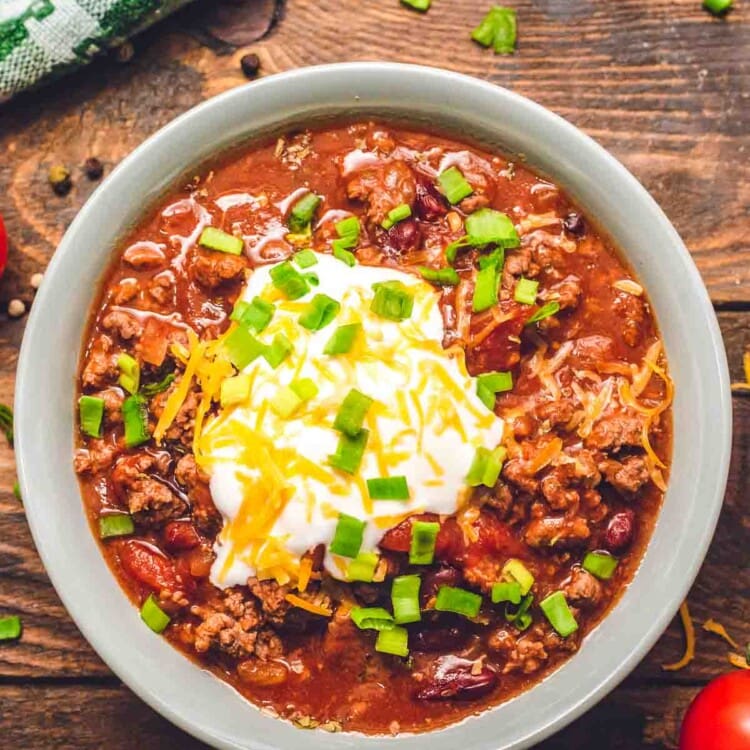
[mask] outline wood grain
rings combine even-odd
[[[47,89],[20,96],[0,111],[0,209],[11,237],[9,268],[0,285],[0,403],[12,402],[15,365],[25,322],[5,317],[8,299],[19,297],[31,305],[30,274],[44,269],[66,227],[95,187],[82,173],[81,164],[87,156],[97,155],[109,171],[148,135],[205,98],[245,82],[238,59],[249,50],[261,56],[263,76],[304,65],[345,60],[387,59],[446,67],[499,83],[534,99],[571,120],[621,159],[654,195],[685,240],[716,304],[734,378],[742,376],[741,355],[750,345],[750,95],[750,21],[743,3],[723,21],[702,12],[699,0],[653,0],[645,13],[642,0],[519,0],[519,51],[512,57],[497,57],[469,42],[468,33],[488,8],[486,0],[436,0],[427,15],[411,13],[394,0],[287,0],[279,21],[267,35],[271,18],[247,17],[246,23],[266,35],[248,47],[206,46],[197,41],[196,22],[212,10],[206,0],[135,39],[136,57],[126,66],[107,58]],[[33,748],[203,748],[149,710],[111,675],[68,618],[43,570],[12,488],[15,472],[12,452],[0,437],[0,613],[19,612],[26,628],[19,644],[0,644],[0,731],[8,740]],[[664,673],[659,665],[675,660],[682,651],[682,630],[675,622],[625,684],[577,723],[541,746],[545,750],[593,750],[605,744],[613,750],[674,750],[681,715],[700,685],[728,668],[725,643],[698,627],[707,617],[718,617],[741,644],[750,641],[750,500],[750,398],[735,397],[735,439],[726,501],[712,547],[688,600],[699,630],[697,658],[680,673]],[[74,189],[65,197],[54,196],[47,183],[47,169],[60,162],[73,171]],[[275,2],[258,0],[254,12],[275,12]]]

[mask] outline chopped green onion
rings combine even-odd
[[[16,498],[19,502],[22,502],[22,497],[19,482],[16,480],[13,485],[13,493]]]
[[[547,303],[541,307],[526,321],[526,326],[540,321],[557,313],[560,309],[560,304],[556,300]]]
[[[4,435],[10,446],[13,447],[13,424],[14,422],[12,409],[4,404],[0,403],[0,430]]]
[[[522,277],[517,282],[514,293],[514,298],[517,302],[528,305],[533,305],[535,302],[538,290],[539,282]]]
[[[352,215],[336,223],[335,228],[339,237],[346,242],[342,247],[352,247],[356,245],[361,231],[361,225],[358,216]]]
[[[348,514],[340,513],[339,516],[333,539],[329,546],[329,551],[334,554],[354,559],[358,556],[362,543],[365,525],[365,522]]]
[[[168,373],[161,381],[146,384],[141,387],[140,392],[143,396],[151,397],[167,390],[176,377],[174,373]]]
[[[394,578],[392,586],[391,597],[395,624],[404,624],[421,621],[419,596],[421,580],[419,575],[404,575]]]
[[[232,364],[239,370],[243,369],[252,362],[259,356],[265,352],[266,346],[259,341],[249,330],[243,327],[238,327],[228,335],[222,345],[223,351]]]
[[[369,437],[369,431],[365,429],[361,429],[357,435],[352,437],[344,433],[341,434],[338,443],[336,453],[329,455],[328,459],[329,465],[340,470],[353,475],[359,468]]]
[[[251,389],[251,380],[249,375],[243,374],[238,375],[224,379],[221,384],[220,389],[220,403],[222,407],[227,407],[245,402],[249,398]]]
[[[423,266],[418,266],[417,269],[422,276],[428,281],[442,285],[457,285],[460,279],[455,269],[450,267],[446,268],[434,269]]]
[[[733,0],[703,0],[703,7],[713,14],[718,16],[727,12],[733,6]]]
[[[351,437],[355,437],[362,429],[365,417],[374,400],[356,389],[351,389],[343,400],[335,418],[333,425],[334,429]]]
[[[394,620],[392,615],[386,609],[379,607],[354,607],[349,611],[350,618],[359,629],[389,630],[394,627]]]
[[[335,258],[343,262],[350,267],[356,266],[356,256],[342,245],[343,240],[334,240],[332,243],[332,253]]]
[[[270,324],[275,312],[275,306],[257,296],[250,302],[239,300],[229,318],[251,329],[258,333],[262,332]]]
[[[276,369],[287,357],[293,350],[293,345],[283,333],[277,333],[274,338],[271,344],[264,349],[263,356],[273,369]]]
[[[137,360],[128,354],[123,352],[118,356],[117,365],[120,372],[118,382],[124,389],[130,393],[135,393],[139,390],[140,382],[140,366]]]
[[[469,215],[465,221],[466,232],[471,245],[482,245],[491,244],[498,245],[504,248],[514,248],[520,246],[520,238],[510,218],[505,214],[490,208],[482,208]]]
[[[520,585],[513,580],[512,582],[500,582],[493,584],[491,591],[491,599],[493,603],[509,602],[516,605],[520,603],[522,597]]]
[[[498,270],[494,264],[480,269],[477,273],[472,305],[474,312],[481,312],[497,304],[498,300],[498,292],[500,277]]]
[[[311,378],[301,378],[291,382],[289,386],[291,389],[303,402],[308,401],[315,397],[319,393],[319,388]]]
[[[501,446],[493,450],[482,447],[476,449],[475,455],[468,473],[466,479],[467,484],[472,487],[483,485],[489,487],[494,487],[499,477],[507,452],[505,448]]]
[[[157,634],[163,632],[169,623],[170,618],[159,606],[153,594],[150,594],[143,604],[140,613],[141,618],[150,629]]]
[[[429,9],[431,4],[431,0],[401,0],[402,4],[421,12],[425,12]]]
[[[332,336],[328,341],[323,349],[323,353],[331,356],[348,353],[352,348],[357,337],[362,329],[362,323],[353,323],[337,327]]]
[[[314,286],[319,286],[320,282],[318,275],[314,273],[308,273],[303,276],[308,282],[311,286],[316,287]]]
[[[415,565],[430,565],[433,561],[437,536],[440,530],[440,524],[436,522],[414,521],[412,524],[410,548],[409,553],[409,563]]]
[[[451,265],[455,262],[458,250],[470,245],[467,235],[461,238],[451,243],[446,247],[445,252],[446,261]]]
[[[408,645],[408,632],[405,627],[395,626],[393,628],[379,631],[375,646],[376,651],[402,657],[407,657],[409,652]]]
[[[215,251],[236,255],[240,255],[244,249],[244,242],[242,238],[234,236],[214,227],[207,227],[202,231],[197,244]]]
[[[510,602],[506,603],[505,612],[505,617],[508,622],[512,623],[521,631],[525,630],[531,625],[532,617],[529,611],[534,598],[532,594],[528,594],[522,600],[519,606],[514,611]]]
[[[492,46],[496,54],[512,54],[515,50],[517,35],[517,26],[516,13],[514,9],[494,5],[486,15],[480,24],[472,33],[472,39],[484,47]]]
[[[274,287],[280,291],[290,300],[294,300],[306,295],[310,290],[310,286],[306,278],[296,270],[292,264],[288,261],[285,261],[273,267],[269,272],[270,277]]]
[[[535,580],[532,574],[520,560],[512,558],[507,561],[502,570],[502,575],[503,579],[518,582],[522,595],[527,595],[533,585]]]
[[[394,226],[397,223],[405,219],[410,217],[412,213],[411,208],[408,204],[401,204],[389,211],[386,217],[381,224],[384,229],[388,230]]]
[[[453,165],[438,176],[438,181],[448,201],[452,204],[456,204],[473,193],[473,189],[470,184],[466,181],[460,170]]]
[[[340,310],[340,306],[339,302],[324,294],[315,294],[298,319],[299,324],[305,328],[312,331],[316,331],[320,330],[326,326],[333,320]]]
[[[476,617],[481,609],[482,597],[478,594],[461,588],[446,586],[441,586],[438,592],[435,603],[435,609],[439,611],[444,611],[453,612],[464,616],[470,618]]]
[[[477,378],[477,387],[476,391],[477,395],[487,408],[494,412],[496,397],[497,393],[509,391],[513,388],[513,380],[511,372],[500,372],[495,371],[481,374]]]
[[[317,257],[314,251],[308,248],[299,251],[294,254],[293,257],[294,262],[302,269],[306,269],[318,263]]]
[[[603,580],[609,580],[614,573],[618,565],[618,559],[610,554],[605,552],[588,552],[585,556],[582,565],[584,569],[596,577]]]
[[[405,476],[395,476],[391,477],[382,477],[367,479],[367,486],[369,495],[372,500],[393,500],[404,501],[409,500],[410,496],[407,480]]]
[[[489,253],[479,256],[478,263],[480,269],[491,267],[495,268],[499,273],[503,267],[505,259],[505,249],[502,247],[497,247]]]
[[[283,419],[287,419],[302,405],[302,400],[292,388],[288,386],[282,386],[277,391],[269,400],[269,405],[273,412]]]
[[[388,320],[399,321],[409,318],[412,314],[414,298],[403,283],[399,281],[376,282],[372,287],[375,293],[370,308],[373,313]]]
[[[22,623],[20,617],[16,615],[11,615],[0,618],[0,641],[15,640],[21,636],[22,630]]]
[[[556,591],[541,601],[539,605],[552,626],[560,636],[566,637],[575,632],[578,628],[578,624],[567,603],[564,593],[561,591]]]
[[[126,536],[134,533],[135,528],[132,517],[129,514],[121,513],[100,516],[99,521],[99,534],[102,539],[111,537]]]
[[[347,580],[351,581],[372,582],[380,558],[375,552],[360,552],[354,560],[350,564],[347,570]]]
[[[145,398],[139,394],[135,394],[128,397],[123,401],[122,408],[122,414],[124,425],[124,439],[126,447],[130,448],[141,444],[150,440],[150,434],[148,428],[148,417],[147,402]]]
[[[91,396],[84,395],[79,398],[79,414],[81,430],[85,434],[92,437],[101,437],[101,428],[105,403],[103,399]]]
[[[287,220],[287,225],[292,232],[303,232],[310,226],[316,210],[321,202],[321,197],[313,193],[307,193],[294,204]]]

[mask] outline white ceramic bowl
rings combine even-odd
[[[523,97],[481,81],[436,69],[380,63],[355,63],[303,69],[271,77],[225,93],[187,112],[146,141],[118,166],[88,201],[68,230],[49,267],[29,319],[19,364],[15,407],[18,472],[27,515],[39,551],[53,584],[82,633],[116,674],[153,708],[192,734],[217,747],[286,750],[326,750],[397,747],[401,750],[493,750],[528,747],[559,729],[593,705],[629,673],[663,632],[691,585],[710,543],[725,489],[731,438],[731,413],[726,360],[718,325],[703,283],[679,236],[648,193],[612,156],[570,124]],[[530,691],[482,715],[434,733],[393,738],[311,732],[262,714],[225,684],[205,672],[143,626],[104,561],[87,524],[72,466],[76,367],[89,310],[117,239],[140,217],[145,208],[191,166],[250,136],[330,115],[385,118],[400,117],[472,137],[510,153],[525,154],[529,163],[557,182],[610,234],[647,289],[661,328],[675,385],[673,470],[666,498],[651,542],[634,581],[606,620],[587,637],[579,653]]]

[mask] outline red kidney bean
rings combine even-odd
[[[418,223],[414,218],[408,218],[397,223],[386,232],[386,245],[398,254],[403,254],[408,252],[417,248],[421,238],[421,234]]]
[[[417,217],[425,221],[435,221],[447,213],[448,209],[444,198],[439,192],[433,182],[425,178],[419,177],[416,186],[416,197],[414,207],[414,212]]]
[[[165,548],[171,552],[182,551],[192,549],[200,544],[200,538],[196,530],[190,522],[186,521],[174,521],[168,523],[165,527],[163,532],[164,544]]]
[[[628,547],[631,543],[634,535],[635,519],[635,512],[631,509],[627,509],[613,515],[610,520],[605,531],[604,544],[607,550],[614,553],[622,551]]]
[[[586,232],[586,223],[582,215],[577,212],[570,212],[563,220],[563,227],[568,233],[576,237],[582,237]]]
[[[466,641],[467,637],[467,633],[459,627],[454,626],[450,627],[428,627],[412,632],[409,637],[409,645],[412,650],[422,652],[432,652],[454,650],[462,648]]]
[[[477,674],[472,674],[470,666],[463,666],[443,671],[438,669],[433,677],[416,694],[416,698],[422,700],[434,700],[455,699],[472,700],[477,699],[491,692],[497,684],[498,680],[496,673],[487,667],[483,667]]]
[[[446,566],[427,571],[422,577],[422,581],[420,591],[420,598],[423,607],[432,597],[436,596],[438,591],[441,586],[459,586],[462,580],[462,576],[459,570],[453,567]]]

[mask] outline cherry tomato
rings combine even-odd
[[[0,277],[2,277],[7,262],[8,248],[7,236],[2,216],[0,216]]]
[[[682,724],[680,739],[679,750],[747,750],[750,746],[750,671],[740,671],[726,674],[712,681],[698,694],[689,707]]]

